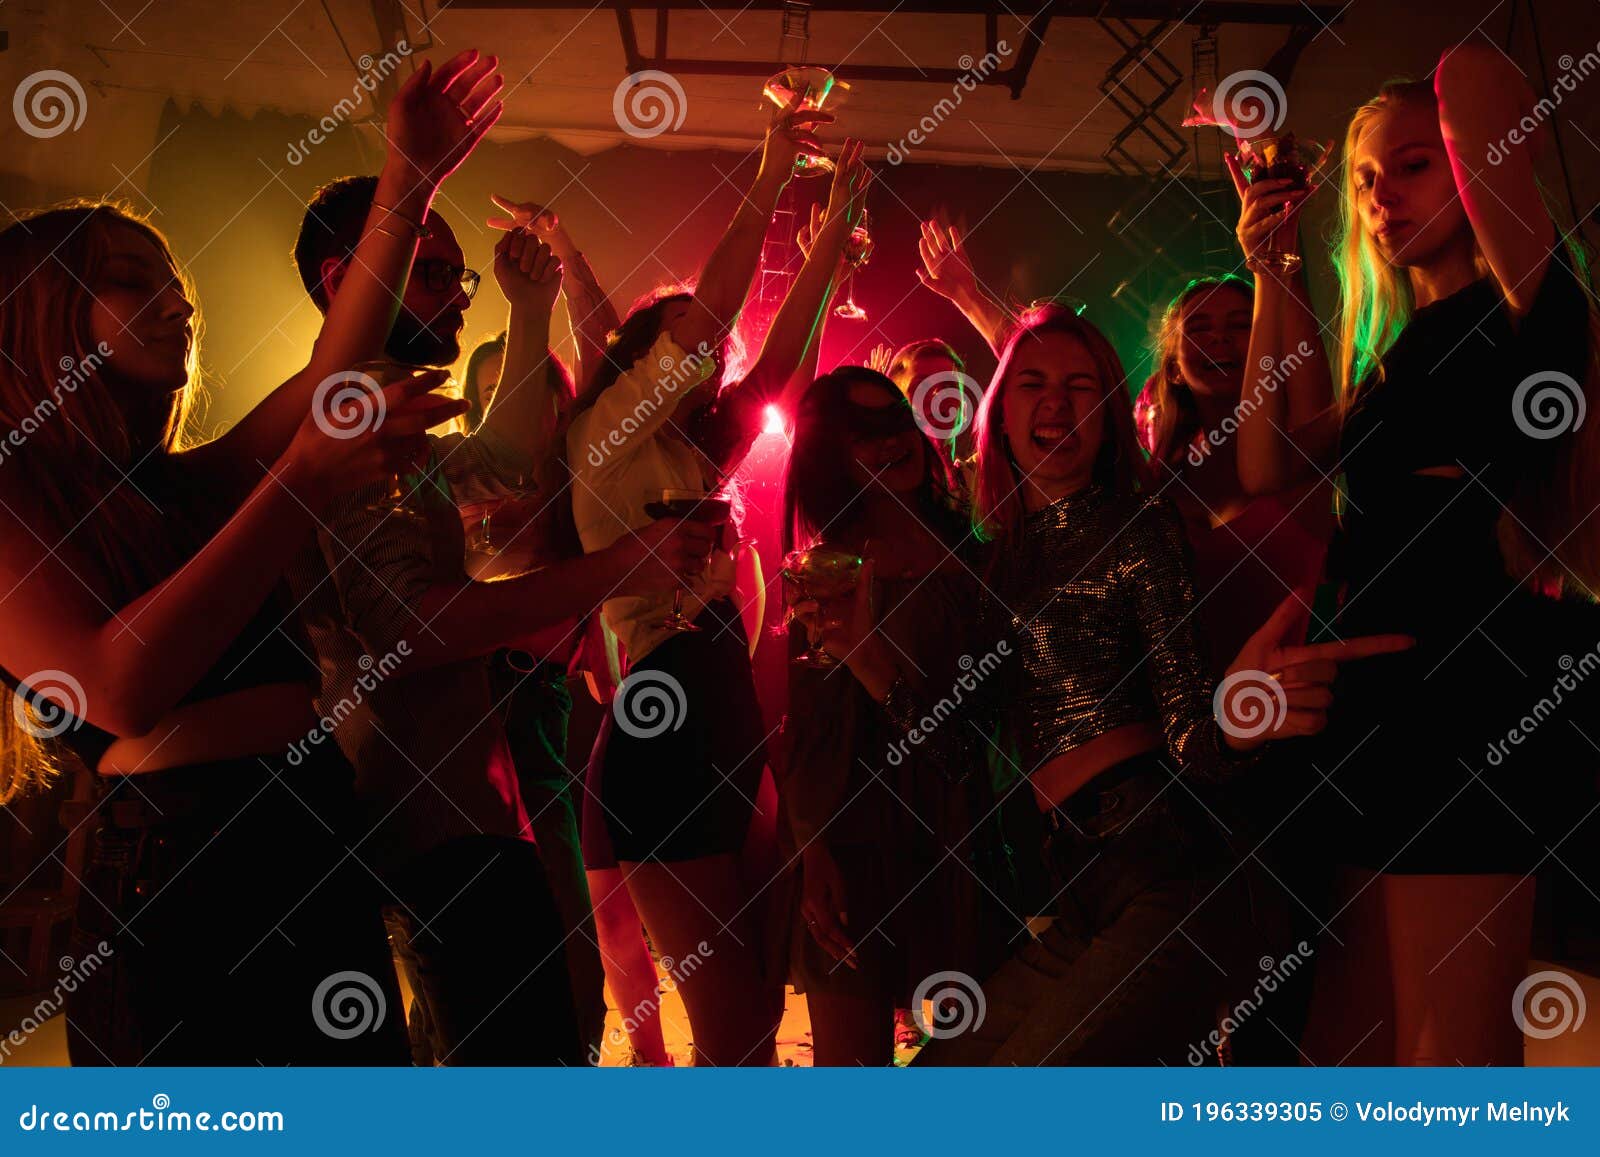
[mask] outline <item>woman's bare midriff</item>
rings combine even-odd
[[[256,756],[282,756],[295,741],[303,739],[317,725],[309,690],[304,684],[280,683],[254,687],[177,707],[145,736],[117,738],[101,758],[95,770],[102,776],[140,774],[183,766]]]
[[[1143,722],[1115,728],[1051,759],[1029,776],[1035,800],[1041,811],[1046,811],[1062,803],[1091,782],[1095,776],[1120,762],[1163,746],[1164,740],[1160,729],[1153,722]]]

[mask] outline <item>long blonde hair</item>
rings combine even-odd
[[[169,574],[196,543],[185,518],[170,508],[160,512],[142,493],[145,481],[160,482],[170,465],[170,454],[181,447],[198,388],[192,351],[186,385],[176,393],[159,431],[133,431],[104,372],[116,355],[96,345],[91,331],[92,284],[107,253],[112,229],[137,229],[171,261],[171,250],[162,234],[136,211],[110,202],[76,202],[21,216],[0,232],[0,431],[7,455],[0,462],[0,491],[14,509],[22,501],[45,539],[86,563],[79,575],[107,605],[124,603]],[[57,767],[51,754],[6,704],[0,715],[0,805],[31,788],[45,787]],[[193,302],[192,286],[184,279],[184,294]],[[141,480],[138,486],[123,481],[130,474]]]
[[[1551,468],[1539,477],[1521,479],[1514,492],[1507,496],[1496,531],[1506,571],[1516,579],[1553,595],[1567,589],[1594,599],[1600,596],[1600,519],[1586,517],[1600,497],[1600,313],[1588,293],[1588,353],[1581,393],[1590,418],[1558,440]],[[1394,80],[1383,85],[1376,96],[1355,110],[1343,142],[1339,234],[1334,246],[1334,263],[1341,290],[1339,383],[1341,404],[1347,411],[1369,374],[1383,374],[1383,358],[1412,318],[1416,304],[1406,271],[1384,260],[1361,222],[1352,154],[1373,121],[1405,104],[1421,104],[1437,114],[1437,98],[1430,81]],[[1576,241],[1566,242],[1573,273],[1582,282],[1589,281],[1586,258]],[[1476,275],[1487,278],[1491,270],[1474,240]]]

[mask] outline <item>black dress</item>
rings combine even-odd
[[[1322,633],[1335,638],[1396,631],[1416,637],[1415,649],[1343,666],[1328,729],[1312,760],[1333,786],[1316,791],[1322,837],[1336,860],[1394,873],[1523,873],[1537,864],[1554,830],[1592,777],[1597,752],[1572,731],[1591,714],[1594,690],[1568,669],[1600,641],[1600,617],[1591,603],[1542,597],[1507,575],[1496,540],[1496,522],[1518,483],[1551,469],[1556,441],[1528,434],[1525,380],[1538,373],[1560,373],[1581,384],[1588,354],[1585,293],[1563,253],[1551,261],[1534,305],[1516,327],[1494,284],[1486,278],[1417,311],[1384,359],[1384,373],[1364,380],[1343,427],[1341,457],[1349,499],[1330,563],[1330,577],[1344,585],[1340,607]],[[1417,473],[1454,467],[1460,478]],[[1565,674],[1575,690],[1555,692]]]

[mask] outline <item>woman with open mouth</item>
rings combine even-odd
[[[991,711],[927,732],[928,695],[880,633],[871,631],[864,599],[836,619],[839,650],[854,650],[850,669],[905,735],[921,734],[924,755],[955,777],[972,773],[984,721],[997,719],[1021,753],[1020,771],[1049,829],[1049,860],[1057,882],[1056,920],[1040,939],[1026,943],[956,1009],[982,1008],[984,1015],[937,1027],[918,1064],[1178,1064],[1211,1030],[1227,976],[1258,956],[1228,820],[1214,808],[1214,785],[1232,778],[1267,739],[1312,734],[1325,724],[1329,680],[1338,661],[1405,647],[1405,638],[1387,637],[1308,647],[1286,644],[1300,616],[1291,596],[1230,663],[1224,693],[1249,683],[1273,706],[1269,718],[1245,718],[1234,706],[1214,715],[1214,682],[1202,650],[1182,522],[1169,500],[1140,492],[1145,476],[1120,360],[1104,335],[1068,308],[1052,305],[1029,311],[1009,339],[980,411],[973,524],[990,547],[978,617],[1014,651],[1009,678],[986,681]]]

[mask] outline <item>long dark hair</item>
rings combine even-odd
[[[1198,408],[1191,387],[1183,379],[1179,363],[1183,309],[1194,299],[1219,289],[1235,290],[1253,304],[1254,288],[1251,283],[1231,274],[1218,277],[1201,277],[1191,280],[1168,304],[1159,320],[1152,344],[1153,361],[1152,373],[1135,403],[1135,419],[1142,446],[1158,466],[1180,468],[1188,447],[1203,431]]]
[[[503,330],[477,343],[470,354],[465,368],[461,394],[470,406],[464,420],[468,431],[475,431],[483,420],[485,406],[478,384],[479,371],[484,363],[494,356],[504,354],[507,341],[507,332]]]
[[[863,507],[855,501],[861,493],[850,472],[851,455],[846,416],[851,386],[866,385],[881,388],[892,400],[890,404],[909,407],[909,403],[890,378],[863,366],[845,365],[817,378],[802,397],[795,418],[794,437],[784,482],[783,533],[785,551],[849,527]],[[924,451],[924,477],[915,494],[913,508],[940,538],[952,545],[962,540],[966,520],[957,506],[947,468],[935,440],[919,429]]]

